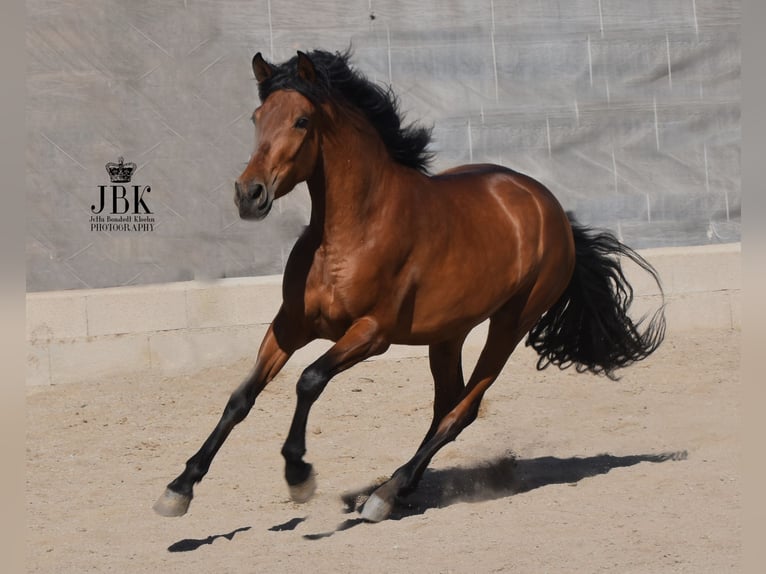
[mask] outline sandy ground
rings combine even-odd
[[[212,429],[229,394],[249,368],[246,362],[184,378],[119,381],[29,389],[27,403],[27,567],[29,572],[72,573],[99,572],[203,573],[276,572],[532,572],[661,572],[718,573],[741,571],[741,488],[739,428],[739,332],[719,331],[670,336],[655,356],[624,371],[621,381],[554,370],[537,373],[529,349],[518,350],[487,396],[478,420],[435,458],[418,491],[398,505],[391,520],[378,524],[361,523],[344,506],[342,495],[357,493],[383,479],[411,456],[430,422],[432,389],[426,359],[378,360],[362,364],[336,378],[316,405],[309,423],[307,460],[315,464],[319,487],[313,500],[301,506],[289,501],[279,452],[292,415],[295,381],[303,365],[291,363],[261,396],[248,419],[233,432],[201,485],[186,517],[169,519],[154,515],[150,506]],[[476,353],[473,348],[466,353],[466,366]]]

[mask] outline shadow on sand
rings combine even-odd
[[[398,499],[389,519],[396,520],[425,513],[429,509],[446,507],[459,502],[477,502],[503,498],[553,484],[574,484],[586,478],[608,473],[612,469],[632,466],[642,462],[659,463],[669,461],[686,460],[686,451],[669,453],[620,456],[605,454],[585,458],[573,457],[569,458],[543,457],[531,459],[517,459],[513,456],[502,457],[481,465],[466,468],[458,467],[436,470],[427,470],[415,491],[407,496]],[[380,482],[361,489],[343,494],[342,499],[347,513],[358,511]],[[307,539],[318,539],[330,536],[336,532],[348,529],[364,522],[361,518],[345,520],[334,531],[317,534],[303,535]]]
[[[687,459],[686,451],[668,453],[620,456],[605,454],[585,458],[573,457],[569,458],[543,457],[528,459],[518,459],[513,456],[506,456],[472,467],[457,467],[426,471],[416,490],[407,496],[398,499],[389,519],[396,520],[425,513],[428,509],[443,508],[461,502],[475,502],[499,499],[554,484],[574,484],[583,479],[608,473],[611,469],[628,467],[644,462],[658,463]],[[210,536],[204,539],[186,539],[175,543],[167,549],[171,552],[186,552],[214,542],[218,538],[232,539],[236,533],[246,531],[251,527],[243,527],[226,534]],[[345,493],[342,497],[346,513],[357,512],[369,496],[381,483],[376,483],[361,489]],[[358,516],[345,520],[332,531],[302,535],[306,539],[315,541],[366,522]],[[271,527],[269,531],[292,531],[305,521],[307,517],[299,517]]]
[[[223,538],[228,540],[232,540],[235,534],[252,529],[248,526],[246,527],[239,528],[227,534],[211,535],[203,539],[184,539],[177,542],[168,547],[168,552],[186,552],[196,550],[200,547],[205,545],[212,544],[216,539]]]

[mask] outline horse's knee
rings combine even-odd
[[[230,397],[225,408],[224,415],[228,418],[235,424],[239,423],[247,416],[255,402],[254,397],[247,396],[249,395],[241,390],[236,390]]]
[[[296,391],[299,399],[308,401],[312,403],[317,400],[329,380],[327,376],[322,370],[312,366],[310,366],[304,370],[299,379],[296,386]]]

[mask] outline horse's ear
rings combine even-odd
[[[313,84],[316,80],[317,76],[315,67],[312,61],[305,53],[298,51],[298,57],[297,68],[298,76],[308,83]]]
[[[256,80],[260,83],[272,76],[273,72],[273,67],[264,60],[260,52],[257,52],[253,58],[252,62],[252,66]]]

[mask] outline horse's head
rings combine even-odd
[[[256,147],[244,171],[235,182],[235,201],[241,218],[260,220],[269,213],[274,200],[288,193],[297,184],[309,178],[314,170],[319,152],[319,136],[317,126],[320,108],[293,86],[309,86],[316,81],[316,70],[309,57],[301,52],[285,66],[275,67],[267,63],[259,53],[254,56],[252,64],[263,104],[257,108],[252,116],[256,134]],[[289,75],[294,78],[274,77]]]

